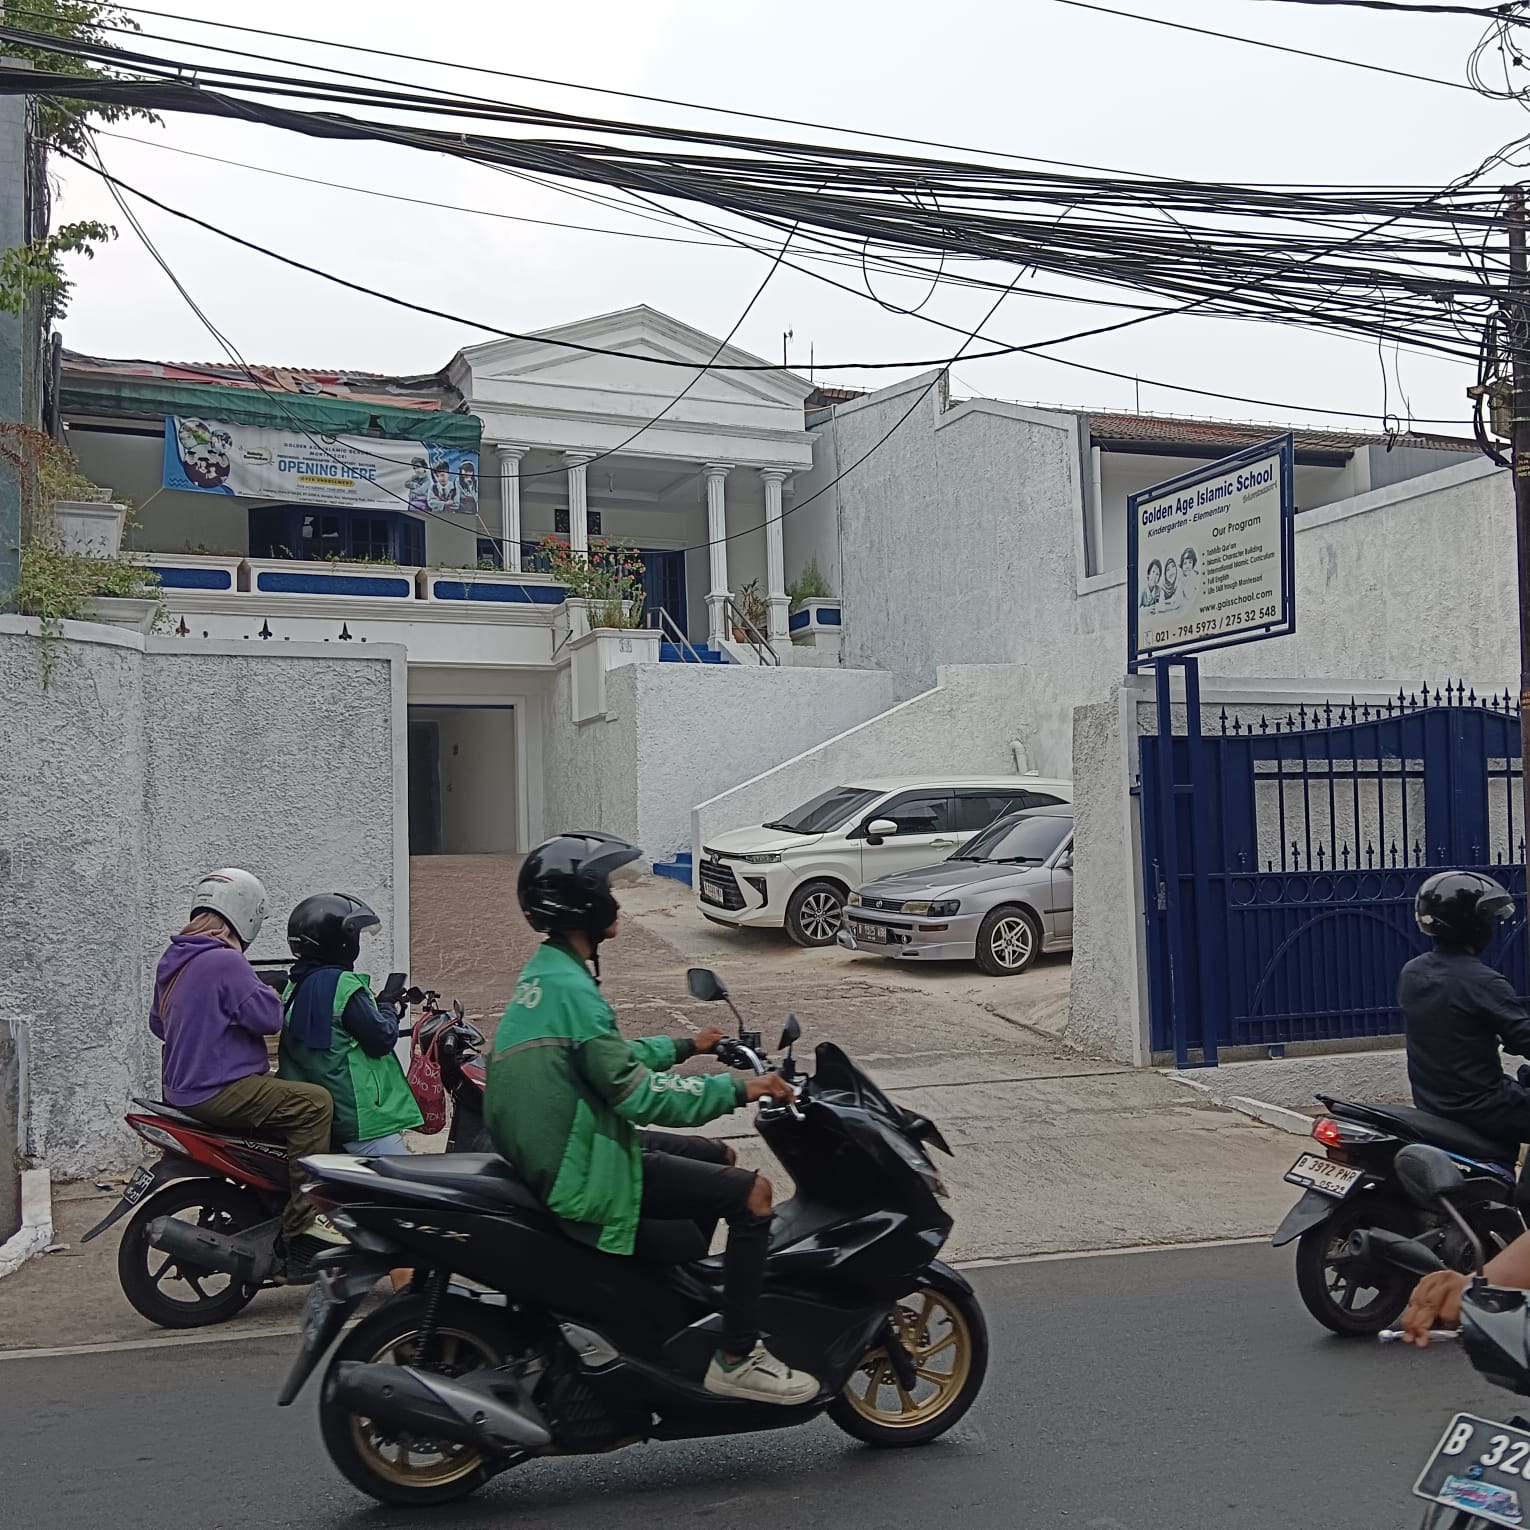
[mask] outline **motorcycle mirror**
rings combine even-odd
[[[1439,1202],[1448,1200],[1452,1193],[1460,1189],[1463,1182],[1458,1166],[1442,1149],[1424,1144],[1409,1144],[1400,1149],[1394,1159],[1395,1172],[1406,1193],[1418,1204],[1433,1209]]]
[[[800,1023],[794,1015],[789,1015],[785,1023],[778,1049],[789,1052],[795,1042],[802,1034]]]
[[[715,973],[705,968],[689,968],[687,975],[688,989],[692,997],[703,1002],[714,1002],[728,999],[729,991],[723,980]]]

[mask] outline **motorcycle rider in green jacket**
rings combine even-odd
[[[773,1356],[760,1340],[758,1312],[772,1215],[771,1188],[765,1177],[733,1166],[730,1150],[714,1140],[638,1131],[649,1126],[699,1126],[758,1098],[795,1099],[790,1085],[776,1073],[744,1080],[722,1075],[683,1075],[670,1071],[696,1054],[712,1052],[722,1033],[706,1030],[694,1041],[662,1037],[633,1041],[623,1038],[597,983],[599,946],[616,934],[619,906],[608,885],[611,873],[641,856],[638,848],[604,834],[572,833],[554,837],[530,853],[520,872],[517,899],[533,929],[550,937],[525,966],[497,1033],[487,1075],[485,1123],[496,1146],[574,1238],[610,1254],[642,1256],[640,1220],[693,1220],[704,1226],[727,1220],[721,1344],[706,1372],[706,1389],[720,1395],[792,1406],[817,1397],[819,1382]]]

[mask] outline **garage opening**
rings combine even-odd
[[[522,848],[517,842],[516,715],[512,705],[444,706],[409,706],[408,711],[409,755],[409,820],[410,854],[415,856],[513,852]]]

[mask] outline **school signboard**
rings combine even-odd
[[[1210,464],[1127,498],[1129,667],[1294,632],[1294,440],[1287,435]]]

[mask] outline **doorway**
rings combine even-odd
[[[518,787],[516,766],[515,707],[504,705],[409,706],[410,772],[410,847],[413,855],[501,853],[518,850]]]

